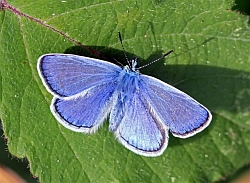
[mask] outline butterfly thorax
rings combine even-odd
[[[139,71],[135,69],[136,63],[135,65],[133,61],[132,63],[132,67],[128,66],[129,65],[124,66],[123,70],[119,73],[118,81],[117,82],[118,84],[116,89],[118,96],[118,100],[124,101],[134,95],[135,92],[139,92],[139,88],[140,76]]]

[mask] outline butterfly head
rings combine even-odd
[[[127,63],[129,64],[125,66],[124,69],[126,72],[127,73],[129,73],[131,75],[138,75],[139,74],[139,70],[136,68],[137,64],[138,57],[137,59],[136,57],[134,58]]]
[[[138,69],[136,69],[137,63],[138,58],[136,57],[135,57],[130,61],[131,63],[131,67],[130,65],[131,69],[130,67],[131,71],[136,72],[137,71],[138,73]]]

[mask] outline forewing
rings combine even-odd
[[[110,121],[115,123],[119,123],[119,124],[115,132],[115,134],[119,141],[127,148],[135,153],[146,156],[158,156],[162,154],[166,148],[168,143],[168,131],[166,128],[166,126],[159,122],[158,119],[151,115],[150,111],[151,109],[147,107],[141,99],[138,93],[135,93],[130,99],[125,101],[125,103],[121,103],[114,106],[119,106],[123,109],[120,110],[112,109],[111,114],[114,113],[111,117]],[[122,111],[123,117],[121,117],[119,113]],[[122,121],[116,121],[120,119]],[[116,102],[121,102],[120,100]]]
[[[201,131],[208,126],[211,121],[212,116],[208,109],[186,94],[175,88],[155,78],[145,75],[141,75],[141,81],[145,87],[143,96],[145,100],[148,104],[152,108],[154,113],[160,118],[162,122],[168,126],[173,135],[182,138],[186,138],[192,136]]]
[[[88,133],[95,132],[98,128],[104,121],[108,114],[113,104],[113,94],[115,87],[114,81],[113,83],[102,85],[92,88],[86,92],[82,93],[76,97],[64,98],[60,99],[55,97],[53,99],[50,107],[53,114],[59,122],[67,128],[74,131]]]
[[[108,83],[114,80],[122,69],[118,66],[108,62],[96,59],[81,56],[66,54],[47,54],[42,56],[38,59],[37,68],[40,76],[44,84],[48,91],[58,98],[60,98],[72,96],[92,87],[105,83]]]

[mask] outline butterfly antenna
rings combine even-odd
[[[121,67],[124,67],[124,65],[116,59],[112,57],[112,59],[118,63]]]
[[[126,53],[123,45],[121,34],[122,33],[118,32],[118,36],[121,44],[122,46],[123,51],[127,62],[130,68],[131,68],[131,65],[129,61]]]
[[[166,53],[159,58],[145,65],[138,68],[136,69],[140,69],[148,66],[160,60],[173,52],[175,50],[170,50],[170,51]]]

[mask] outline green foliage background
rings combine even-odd
[[[250,40],[249,17],[231,10],[236,9],[232,0],[161,1],[157,0],[133,1],[127,0],[61,1],[33,0],[19,1],[11,0],[3,3],[0,13],[1,20],[0,49],[0,113],[4,134],[7,138],[9,151],[15,156],[22,158],[27,157],[30,163],[31,172],[42,182],[180,182],[214,182],[225,178],[233,174],[240,168],[250,162],[250,59],[249,50]],[[121,48],[117,35],[118,30],[122,34],[125,47],[129,56],[136,55],[141,59],[141,65],[153,60],[171,49],[176,50],[171,56],[140,71],[158,78],[180,89],[193,97],[210,109],[213,115],[213,120],[209,127],[201,133],[191,138],[185,139],[179,139],[170,135],[169,146],[162,156],[154,158],[143,157],[135,154],[126,149],[116,141],[113,134],[109,132],[107,123],[93,135],[87,135],[70,131],[61,126],[53,117],[49,109],[50,102],[52,97],[43,86],[36,69],[37,58],[41,55],[47,53],[67,53],[82,54],[98,58],[114,57],[120,60],[125,60],[121,52]]]

